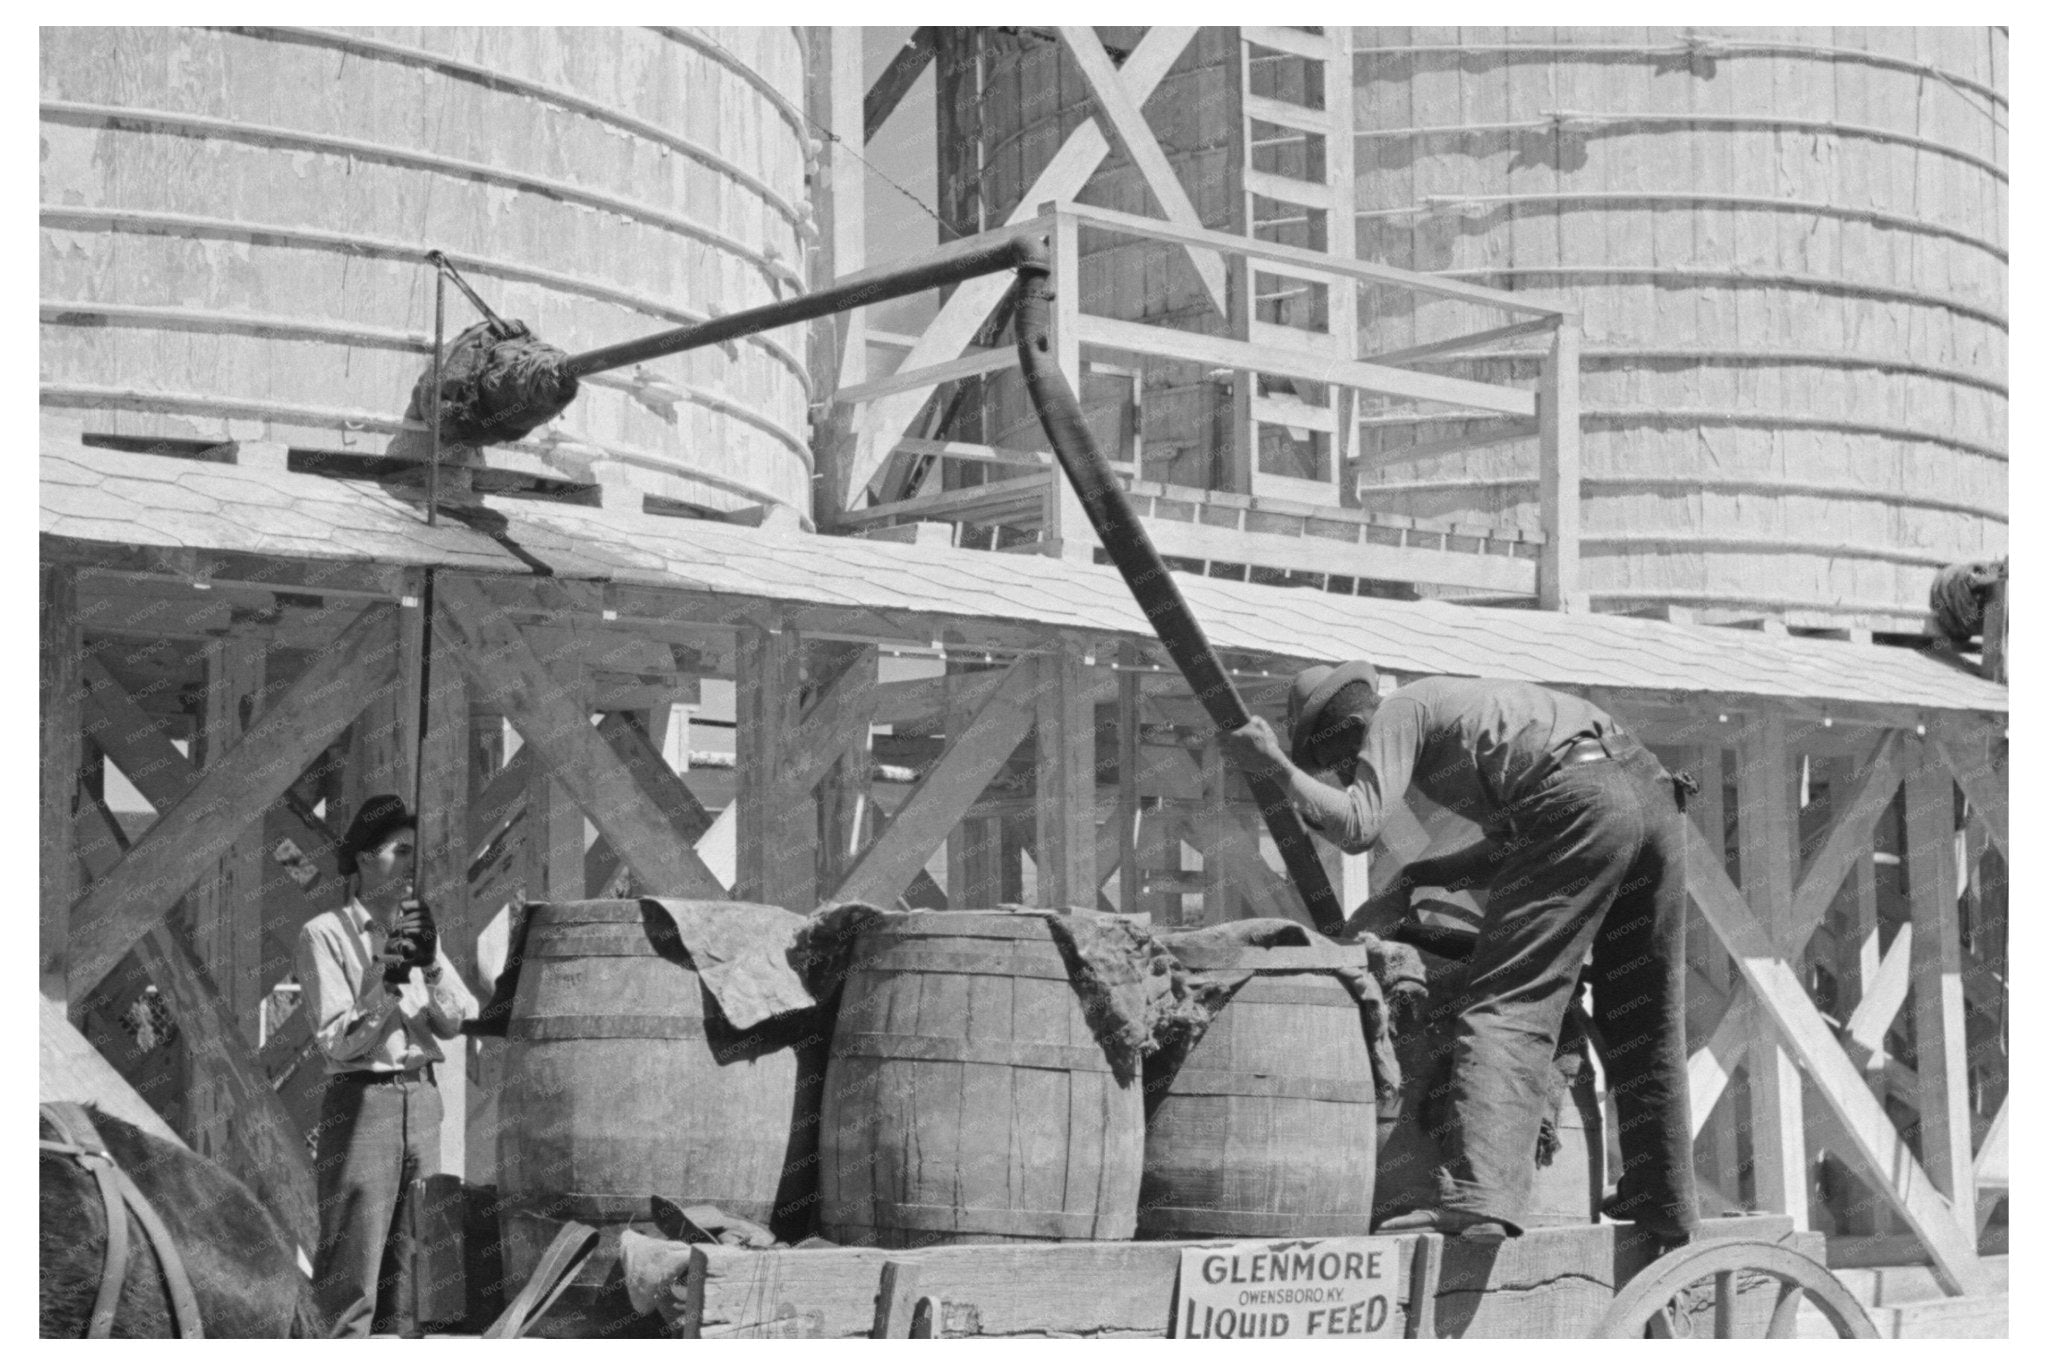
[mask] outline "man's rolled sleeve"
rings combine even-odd
[[[1345,793],[1342,805],[1318,811],[1325,834],[1347,853],[1362,853],[1379,839],[1391,810],[1404,801],[1422,745],[1424,715],[1422,705],[1408,697],[1390,697],[1379,706],[1361,742],[1355,774]]]
[[[451,1040],[459,1035],[461,1023],[476,1018],[478,1011],[477,1001],[467,988],[444,950],[436,946],[436,965],[439,970],[439,979],[427,985],[428,999],[424,1012],[433,1033],[441,1039]]]
[[[357,1060],[375,1046],[397,1002],[377,974],[367,974],[359,991],[351,989],[348,972],[332,941],[308,926],[300,931],[296,959],[299,979],[317,1045],[330,1060],[340,1063]]]

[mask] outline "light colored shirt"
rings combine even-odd
[[[1440,805],[1481,825],[1524,797],[1554,770],[1558,756],[1578,741],[1618,731],[1619,727],[1602,711],[1579,698],[1526,683],[1458,678],[1421,678],[1383,697],[1362,739],[1352,781],[1342,790],[1317,781],[1294,785],[1297,812],[1347,852],[1363,852],[1379,838],[1391,809],[1403,802],[1411,785]]]
[[[393,991],[383,981],[384,966],[377,958],[387,936],[386,929],[353,897],[338,910],[317,916],[302,928],[297,942],[297,972],[316,1041],[325,1057],[327,1073],[407,1071],[444,1059],[437,1039],[455,1039],[462,1022],[477,1017],[477,1003],[438,944],[435,955],[440,978],[430,986],[419,969],[413,968],[405,985]]]

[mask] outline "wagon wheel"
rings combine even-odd
[[[1673,1338],[1711,1303],[1713,1337],[1735,1337],[1740,1276],[1776,1281],[1777,1298],[1765,1334],[1768,1338],[1793,1338],[1801,1300],[1810,1298],[1841,1338],[1878,1338],[1879,1332],[1861,1304],[1820,1262],[1774,1243],[1745,1239],[1718,1239],[1681,1248],[1655,1261],[1620,1291],[1592,1336],[1597,1339]]]

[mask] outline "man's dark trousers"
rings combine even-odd
[[[321,1236],[315,1259],[315,1294],[339,1336],[367,1337],[373,1329],[406,1332],[414,1329],[409,1292],[414,1251],[408,1193],[414,1180],[438,1173],[442,1102],[435,1087],[422,1071],[400,1081],[366,1084],[344,1076],[330,1077],[322,1103],[316,1164]],[[377,1318],[380,1298],[388,1308],[389,1319]]]
[[[1607,1044],[1603,1060],[1617,1107],[1623,1168],[1614,1212],[1623,1217],[1691,1230],[1697,1224],[1683,1012],[1686,818],[1673,798],[1671,780],[1652,755],[1624,735],[1605,740],[1611,759],[1564,764],[1509,810],[1504,831],[1496,827],[1501,856],[1453,1030],[1450,1128],[1438,1192],[1443,1204],[1517,1226],[1526,1201],[1559,1028],[1591,949],[1594,1018]]]

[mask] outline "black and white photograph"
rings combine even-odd
[[[2010,1338],[2010,31],[2002,26],[570,26],[518,7],[432,27],[47,23],[36,28],[39,1338],[780,1339],[1064,1340]]]

